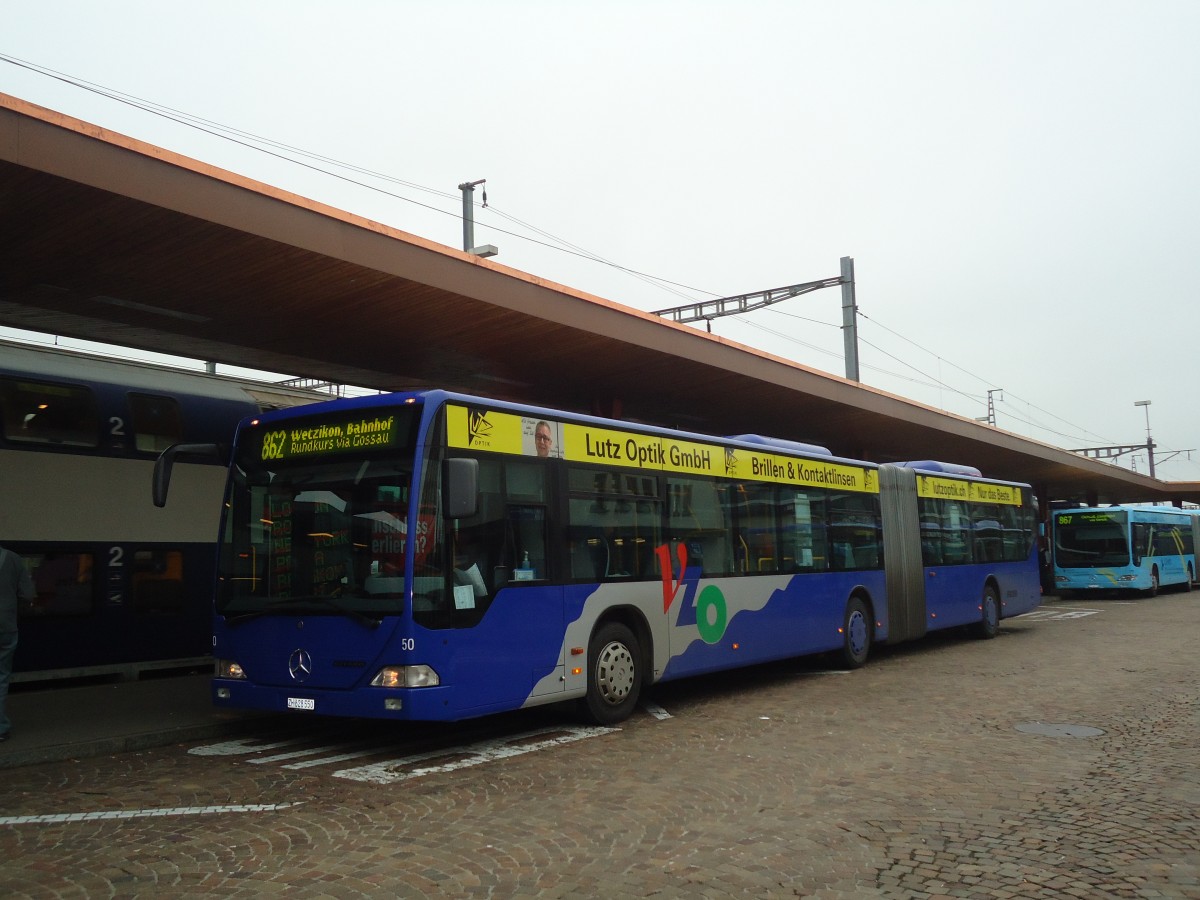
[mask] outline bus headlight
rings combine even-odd
[[[1136,580],[1137,576],[1136,574],[1126,574],[1118,577],[1117,581],[1122,582],[1128,582]]]
[[[215,660],[215,677],[228,679],[245,680],[246,676],[240,664],[233,660],[221,659]]]
[[[394,688],[416,688],[436,686],[440,685],[440,679],[437,673],[430,667],[426,665],[412,665],[410,666],[390,666],[382,668],[372,681],[371,686]]]

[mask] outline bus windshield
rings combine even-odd
[[[1127,536],[1127,518],[1124,512],[1101,513],[1089,512],[1060,515],[1057,519],[1055,550],[1055,557],[1058,567],[1069,568],[1121,567],[1130,565],[1129,542]]]
[[[394,429],[385,449],[343,455],[317,442],[279,444],[281,431],[259,435],[252,431],[236,450],[229,501],[224,511],[223,538],[216,610],[230,620],[273,614],[336,615],[376,621],[403,609],[405,550],[408,533],[407,515],[413,466],[407,423],[403,441]],[[293,435],[315,431],[306,424],[305,429],[291,429]],[[323,433],[338,426],[326,423],[320,426]],[[275,448],[264,455],[263,446]]]

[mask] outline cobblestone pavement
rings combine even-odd
[[[884,651],[854,674],[826,673],[820,661],[792,662],[658,688],[650,699],[672,717],[641,713],[617,731],[456,770],[445,767],[402,781],[376,785],[337,776],[345,761],[290,770],[250,747],[238,755],[199,755],[197,744],[5,771],[0,784],[0,896],[37,898],[114,896],[463,897],[977,897],[1200,897],[1200,722],[1195,650],[1200,592],[1133,601],[1050,602],[1033,616],[1005,623],[1000,638],[987,643],[953,634]],[[464,746],[480,737],[571,725],[563,713],[538,712],[440,730],[351,724],[317,742],[349,753],[366,738],[391,741],[393,755],[421,752],[445,733]]]

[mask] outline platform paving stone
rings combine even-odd
[[[262,806],[263,810],[0,825],[0,897],[447,897],[848,898],[1200,898],[1200,692],[1195,647],[1200,637],[1200,592],[1127,602],[1094,601],[1100,612],[1087,618],[1006,622],[999,638],[986,643],[951,635],[882,652],[863,671],[827,675],[823,662],[793,662],[658,689],[653,699],[673,717],[637,716],[618,731],[506,760],[380,786],[334,777],[335,765],[299,770],[249,763],[252,756],[198,757],[186,745],[13,769],[0,773],[0,817]],[[1027,722],[1082,726],[1099,734],[1054,736],[1018,731]]]

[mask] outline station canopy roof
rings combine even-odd
[[[715,434],[757,433],[823,445],[839,455],[881,462],[930,458],[973,465],[992,477],[1033,483],[1043,498],[1116,502],[1200,499],[1200,483],[1167,483],[891,395],[350,214],[0,93],[0,325],[340,383],[389,390],[440,387]]]

